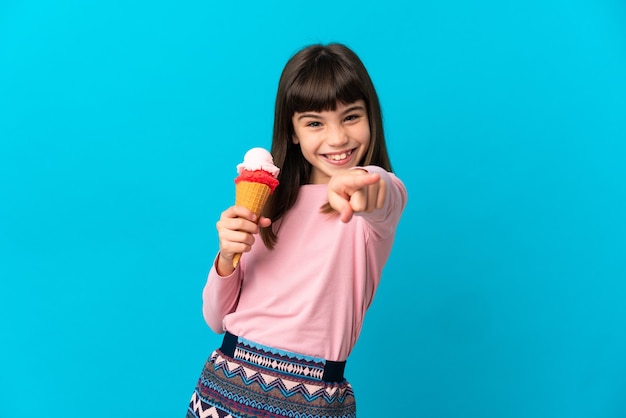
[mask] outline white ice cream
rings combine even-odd
[[[278,175],[280,169],[273,164],[273,159],[270,153],[263,148],[257,147],[249,150],[244,156],[244,161],[236,166],[238,174],[241,174],[243,170],[253,171],[258,170],[268,171],[275,179]]]

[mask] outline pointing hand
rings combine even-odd
[[[378,174],[371,174],[363,170],[358,169],[356,170],[347,170],[330,178],[328,186],[328,198],[330,206],[340,214],[340,220],[345,223],[349,222],[355,212],[370,212],[382,208],[385,202],[386,192],[385,194],[386,187],[385,183]]]

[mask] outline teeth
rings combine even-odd
[[[335,154],[331,154],[327,155],[327,158],[334,161],[339,161],[347,158],[351,153],[352,152],[346,152],[348,153]]]

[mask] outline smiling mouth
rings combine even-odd
[[[339,153],[329,154],[323,154],[324,157],[329,160],[335,162],[340,162],[350,157],[354,151],[354,149],[353,149]]]

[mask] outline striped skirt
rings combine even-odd
[[[356,418],[355,398],[351,386],[343,377],[345,362],[332,362],[317,358],[300,355],[266,347],[227,333],[221,348],[213,352],[206,363],[191,399],[187,413],[187,418],[262,418],[284,417],[303,418]]]

